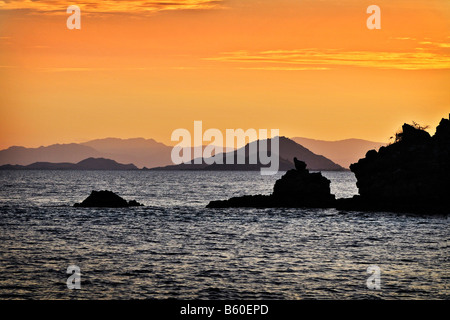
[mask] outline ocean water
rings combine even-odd
[[[0,299],[318,299],[448,299],[450,278],[448,254],[449,220],[444,216],[425,216],[377,212],[373,213],[349,212],[329,209],[205,209],[208,201],[246,194],[269,194],[279,176],[263,177],[257,172],[201,172],[41,171],[0,171]],[[135,199],[147,206],[127,209],[96,209],[72,208],[73,203],[80,202],[94,190],[110,189],[128,200]],[[349,172],[324,172],[332,182],[332,191],[339,197],[349,197],[357,192],[354,175]],[[69,290],[66,285],[68,265],[78,265],[81,270],[81,290]],[[372,265],[379,266],[381,289],[369,289],[367,268]]]

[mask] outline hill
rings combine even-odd
[[[77,163],[84,159],[91,158],[104,158],[113,160],[120,163],[132,163],[139,168],[145,167],[149,168],[168,165],[172,164],[171,157],[172,147],[156,141],[152,139],[136,138],[129,139],[109,138],[92,140],[84,143],[56,144],[48,146],[42,146],[38,148],[30,148],[14,146],[4,150],[0,150],[0,165],[6,165],[8,164],[26,166],[38,162],[61,163]],[[204,148],[205,146],[191,147],[191,154],[194,154],[194,149],[199,148]]]
[[[138,169],[135,165],[131,164],[120,164],[113,160],[101,158],[89,158],[76,163],[60,163],[40,162],[36,162],[32,164],[26,166],[18,165],[6,165],[0,166],[0,170],[136,170]]]
[[[318,140],[300,137],[295,137],[291,139],[307,148],[316,154],[322,155],[345,168],[349,168],[352,163],[356,163],[359,159],[363,158],[368,150],[374,149],[378,149],[382,146],[387,145],[384,143],[358,139],[349,139],[334,141],[330,141]]]
[[[43,146],[36,148],[29,148],[14,146],[4,150],[0,150],[0,165],[10,164],[26,166],[36,162],[66,163],[76,163],[84,159],[92,157],[96,158],[103,156],[100,152],[88,146],[79,145],[75,143],[69,144],[56,144],[48,146]]]
[[[279,137],[279,171],[285,171],[291,169],[295,166],[291,160],[295,157],[303,161],[307,164],[308,169],[315,171],[336,171],[345,170],[344,168],[323,156],[315,154],[306,148],[300,145],[292,140],[285,137]],[[258,160],[257,164],[249,164],[249,159],[253,154],[249,153],[253,146],[258,154],[259,146],[259,141],[255,141],[250,143],[238,150],[222,154],[224,164],[212,164],[208,165],[203,160],[201,164],[187,164],[173,165],[162,167],[154,168],[151,170],[246,170],[250,171],[255,170],[260,170],[261,167],[267,167]],[[238,155],[240,151],[245,153],[245,164],[237,164]],[[228,164],[231,162],[226,160],[234,157],[234,164]],[[271,143],[268,143],[269,151]]]
[[[103,157],[111,159],[121,163],[134,163],[138,168],[147,167],[153,167],[170,164],[171,162],[171,153],[172,147],[166,145],[158,142],[152,139],[136,138],[129,139],[109,138],[92,140],[81,144],[82,145],[91,148],[101,153]]]

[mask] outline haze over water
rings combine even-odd
[[[381,213],[344,212],[334,209],[205,209],[207,202],[247,194],[269,194],[279,176],[262,176],[257,172],[159,172],[117,171],[0,171],[0,299],[59,299],[164,299],[168,298],[191,299],[370,299],[374,298],[401,299],[448,299],[449,268],[448,255],[449,226],[447,217]],[[81,202],[91,190],[111,190],[128,200],[135,199],[147,206],[127,209],[88,209],[70,207],[76,202]],[[324,172],[325,176],[332,180],[332,192],[339,197],[350,197],[357,192],[354,175],[349,172]],[[70,290],[66,288],[67,267],[73,264],[81,268],[81,290]],[[381,269],[381,290],[369,290],[366,285],[368,265],[378,265]]]

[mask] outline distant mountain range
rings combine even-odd
[[[170,164],[172,147],[167,146],[152,139],[145,139],[141,138],[131,139],[105,138],[78,144],[74,143],[68,144],[58,144],[47,146],[42,146],[38,148],[12,147],[0,151],[0,165],[8,164],[27,165],[37,162],[68,163],[76,163],[88,158],[102,158],[111,159],[121,163],[132,163],[138,167],[152,167]]]
[[[285,137],[279,137],[279,171],[285,171],[294,168],[293,158],[296,157],[306,163],[308,169],[316,171],[336,171],[345,170],[344,168],[323,156],[315,154],[306,148],[290,139]],[[249,164],[249,159],[252,155],[250,152],[252,144],[258,154],[259,148],[259,141],[255,141],[250,143],[238,150],[222,154],[223,160],[223,164],[206,164],[203,160],[201,164],[186,164],[172,165],[161,167],[151,169],[154,170],[246,170],[244,171],[258,170],[262,167],[268,167],[268,165],[261,164],[258,158],[257,164]],[[237,164],[238,160],[239,150],[242,150],[245,155],[245,164]],[[268,150],[271,151],[271,138],[268,141]],[[230,159],[234,159],[234,164],[228,164],[231,163]]]
[[[145,167],[150,168],[172,164],[171,157],[172,147],[158,142],[152,139],[136,138],[130,139],[107,138],[89,141],[84,143],[57,144],[35,148],[29,148],[14,146],[0,151],[0,165],[4,165],[9,164],[26,166],[38,162],[63,163],[77,163],[88,158],[102,158],[111,159],[120,163],[131,163],[135,165],[139,168]],[[191,147],[191,154],[194,154],[195,149],[202,148],[206,146]]]
[[[26,166],[18,165],[6,165],[0,166],[0,170],[139,170],[136,166],[132,164],[120,164],[113,160],[101,158],[89,158],[76,163],[60,163],[40,162],[36,162],[32,164]]]
[[[171,163],[171,155],[172,147],[166,145],[151,139],[136,138],[130,139],[107,138],[105,139],[98,139],[82,143],[83,146],[89,147],[101,153],[103,157],[111,159],[121,163],[134,163],[138,168],[147,167],[154,167],[164,165]]]
[[[322,155],[345,168],[348,169],[350,164],[358,162],[359,159],[364,158],[368,150],[375,149],[379,150],[379,147],[387,145],[386,143],[376,142],[359,139],[349,139],[334,141],[330,141],[318,140],[300,137],[295,137],[291,139],[307,148],[316,154]]]
[[[172,165],[171,156],[172,147],[151,139],[138,138],[130,139],[107,138],[94,140],[82,143],[58,144],[36,148],[29,148],[14,146],[0,151],[0,165],[16,165],[26,167],[30,169],[40,167],[50,167],[54,164],[64,168],[79,164],[84,160],[91,158],[111,159],[118,164],[127,163],[132,164],[139,168],[153,168],[160,170],[259,170],[261,164],[251,165],[211,165],[201,164],[184,165]],[[286,170],[292,167],[292,160],[294,156],[306,162],[311,170],[338,170],[347,169],[350,164],[356,162],[363,157],[368,150],[376,148],[385,144],[381,143],[357,139],[352,139],[337,141],[324,141],[297,137],[292,139],[281,137],[280,142],[280,170]],[[232,149],[227,149],[224,157],[236,156]],[[191,154],[195,154],[194,149],[203,147],[191,148]],[[248,149],[245,155],[248,156]]]

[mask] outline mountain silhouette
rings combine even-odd
[[[4,165],[8,164],[25,166],[38,162],[61,163],[77,163],[86,158],[102,158],[111,159],[120,163],[132,163],[139,168],[145,167],[149,168],[168,165],[172,164],[171,157],[172,147],[156,141],[152,139],[136,138],[129,139],[109,138],[92,140],[84,143],[56,144],[48,146],[42,146],[38,148],[27,148],[14,146],[4,150],[0,150],[0,165]],[[191,147],[191,154],[193,155],[195,149],[202,148],[206,146]]]
[[[368,150],[379,148],[386,145],[385,143],[371,141],[359,139],[349,139],[334,141],[330,141],[318,140],[300,137],[295,137],[291,139],[307,148],[316,154],[322,155],[345,168],[349,168],[351,164],[356,162],[361,158],[363,158]]]
[[[60,163],[40,162],[36,162],[32,164],[26,166],[18,165],[6,165],[0,166],[0,170],[136,170],[138,169],[135,165],[131,164],[120,164],[113,160],[102,158],[89,158],[81,161],[77,163]]]
[[[223,160],[223,164],[214,163],[209,165],[201,158],[202,163],[195,164],[193,160],[191,164],[185,163],[177,165],[171,165],[163,167],[153,168],[153,170],[251,170],[258,170],[262,167],[267,167],[268,165],[261,164],[258,157],[255,157],[258,159],[257,164],[250,164],[249,159],[254,155],[250,152],[253,146],[258,154],[259,146],[259,140],[247,144],[247,145],[235,151],[222,154]],[[287,160],[296,157],[307,164],[308,169],[315,171],[336,171],[345,170],[344,168],[323,156],[315,154],[309,150],[290,139],[285,137],[279,137],[279,171],[285,171],[294,168],[293,160]],[[240,151],[244,151],[245,157],[242,159],[245,164],[237,164]],[[271,142],[267,143],[269,152],[271,150]],[[230,158],[234,158],[234,164],[231,164]]]
[[[132,163],[141,168],[144,167],[152,167],[170,164],[171,162],[171,153],[172,147],[160,143],[152,139],[136,138],[129,139],[109,138],[104,139],[95,139],[81,144],[84,146],[89,147],[101,153],[103,157],[111,159],[121,163]]]
[[[208,166],[208,170],[258,170],[262,165],[216,165],[196,164],[173,166],[171,159],[172,147],[151,139],[137,138],[127,139],[109,138],[88,141],[83,143],[57,144],[35,148],[29,148],[14,146],[4,150],[0,150],[0,165],[12,164],[25,166],[39,162],[74,164],[88,158],[101,158],[110,159],[120,163],[132,163],[139,168],[155,168],[169,170],[202,170]],[[351,139],[336,141],[324,141],[298,137],[291,139],[280,137],[280,170],[284,171],[292,168],[292,159],[296,157],[310,165],[312,170],[337,170],[348,169],[349,164],[357,161],[364,156],[368,150],[380,147],[382,143],[356,139]],[[194,150],[199,148],[203,150],[205,146],[191,147],[191,155],[195,154]],[[227,157],[230,156],[230,149],[227,149]],[[321,159],[316,157],[322,155]],[[245,163],[249,163],[248,158]]]
[[[152,139],[143,139],[143,138],[129,139],[107,138],[94,140],[79,144],[75,143],[65,144],[56,144],[48,146],[42,146],[38,148],[12,147],[0,151],[0,165],[11,164],[24,166],[38,162],[63,163],[76,163],[88,158],[102,158],[111,159],[121,163],[132,163],[139,167],[151,167],[171,164],[171,153],[172,147],[167,146]]]
[[[69,144],[56,144],[44,147],[44,146],[36,148],[29,148],[14,146],[0,151],[0,165],[10,164],[15,165],[28,165],[37,162],[42,162],[61,163],[65,162],[70,163],[76,163],[84,159],[91,157],[97,158],[103,156],[100,152],[88,146],[85,146],[75,143]]]

